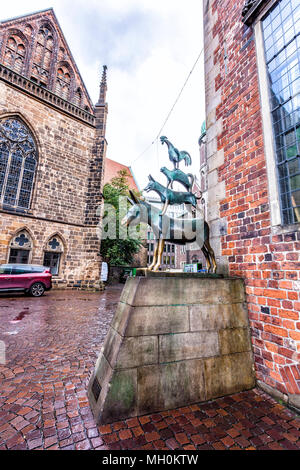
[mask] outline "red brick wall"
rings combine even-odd
[[[222,119],[222,131],[217,137],[217,151],[224,149],[224,162],[218,169],[219,181],[225,181],[225,198],[220,201],[220,217],[227,219],[227,233],[220,237],[222,257],[227,259],[230,274],[243,277],[245,281],[257,379],[286,394],[300,394],[300,327],[299,272],[300,232],[295,229],[287,233],[274,234],[271,225],[267,173],[263,137],[254,31],[242,23],[241,13],[245,0],[217,0],[211,3],[204,0],[204,21],[214,21],[213,34],[218,40],[218,46],[214,51],[214,64],[219,65],[219,73],[215,79],[215,91],[221,89],[221,101],[216,110],[216,120]],[[226,45],[228,59],[224,61],[224,41]]]

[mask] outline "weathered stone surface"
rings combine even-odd
[[[129,277],[126,281],[124,288],[121,295],[120,302],[126,303],[130,305],[135,305],[134,300],[136,293],[137,290],[139,286],[140,280],[141,279],[137,277],[135,278],[131,278]]]
[[[136,416],[137,414],[137,369],[129,369],[127,370],[115,372],[112,378],[109,389],[109,393],[107,393],[103,406],[103,408],[98,416],[98,422],[105,424],[106,423],[115,421],[129,417]]]
[[[122,342],[122,338],[111,326],[110,328],[104,342],[103,347],[103,353],[105,357],[111,366],[114,367],[117,359]]]
[[[249,389],[255,387],[255,378],[253,366],[253,361],[251,352],[245,352],[210,358],[204,360],[204,375],[206,394],[206,399],[211,399],[240,391]]]
[[[243,280],[239,279],[221,279],[205,278],[200,280],[191,278],[186,279],[178,277],[162,278],[135,278],[129,279],[129,283],[125,285],[124,293],[122,294],[121,301],[125,302],[133,306],[148,306],[169,305],[167,306],[189,305],[203,303],[231,303],[244,301],[245,298]],[[138,296],[136,294],[138,287]]]
[[[119,303],[112,322],[111,325],[121,336],[124,336],[127,325],[128,319],[130,315],[130,311],[132,307],[126,303],[120,301]]]
[[[103,406],[105,399],[107,395],[110,382],[112,376],[113,370],[108,362],[102,353],[100,353],[95,369],[95,371],[90,380],[88,391],[88,397],[90,402],[96,411],[95,414],[98,415]],[[101,388],[99,396],[97,400],[93,392],[93,386],[95,378],[98,380],[98,383]]]
[[[205,400],[204,376],[203,369],[203,361],[199,360],[192,360],[156,365],[139,368],[138,375],[139,398],[138,399],[138,414],[140,415],[149,413],[155,411],[164,410],[185,405],[187,404]]]
[[[99,228],[100,215],[97,211],[102,203],[101,187],[106,151],[105,126],[107,109],[105,105],[94,107],[88,96],[77,68],[65,44],[62,33],[52,10],[46,10],[1,23],[0,78],[0,95],[1,121],[9,116],[21,121],[28,128],[35,143],[38,159],[30,207],[26,210],[22,207],[16,208],[12,197],[12,207],[1,202],[0,233],[0,264],[7,262],[10,256],[10,242],[20,230],[27,230],[30,236],[31,246],[29,253],[29,263],[43,265],[45,261],[45,253],[49,251],[49,240],[54,236],[60,240],[60,259],[58,276],[53,276],[53,286],[57,288],[88,289],[103,289],[104,286],[100,279],[100,268],[101,264]],[[17,38],[18,47],[23,48],[24,56],[18,55],[18,59],[10,63],[9,38]],[[51,31],[50,49],[38,41],[40,27],[46,23]],[[68,71],[70,82],[61,87],[59,75],[62,71],[61,67]],[[14,177],[14,185],[18,182],[16,170]],[[43,63],[42,69],[33,64]],[[30,189],[29,179],[26,189]]]
[[[151,309],[151,315],[149,315],[149,307],[132,307],[132,310],[126,330],[125,336],[142,335],[149,335],[169,333],[184,332],[189,331],[189,314],[187,306],[161,306],[157,307],[153,306]]]
[[[251,343],[250,338],[249,329],[245,328],[237,328],[233,329],[228,329],[220,330],[218,334],[219,334],[219,339],[220,351],[221,355],[223,355],[240,352],[249,351],[251,350]]]
[[[195,331],[216,330],[228,328],[248,327],[248,319],[246,307],[241,303],[229,304],[221,304],[217,305],[213,304],[206,304],[191,306],[190,309],[190,319],[191,331]]]
[[[300,411],[300,395],[298,394],[289,394],[288,396],[290,405],[291,405],[296,408],[296,409]]]
[[[215,356],[219,354],[218,337],[217,332],[192,332],[188,333],[183,333],[164,335],[159,336],[159,348],[160,354],[159,361],[160,363],[178,361],[188,359],[200,358],[204,357]]]
[[[117,360],[115,367],[119,369],[135,367],[143,365],[157,363],[158,361],[158,336],[140,336],[138,337],[134,337],[124,338],[120,348]]]
[[[95,404],[89,392],[91,406],[97,420],[103,424],[132,416],[170,409],[248,389],[255,385],[247,312],[244,303],[245,297],[243,280],[236,278],[196,278],[186,275],[166,276],[127,279],[118,308],[104,344],[102,359],[96,363],[96,375],[106,392],[101,391],[100,397]],[[89,390],[93,387],[91,379]]]

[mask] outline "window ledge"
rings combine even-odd
[[[24,208],[20,208],[18,207],[12,206],[2,203],[0,205],[0,209],[1,209],[6,212],[16,213],[21,214],[31,214],[33,213],[29,210]]]
[[[297,224],[281,225],[272,226],[272,235],[277,235],[290,233],[295,232],[299,232],[300,234],[300,223],[295,223]]]

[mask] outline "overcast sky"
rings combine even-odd
[[[147,184],[147,177],[149,172],[164,185],[165,177],[158,171],[161,166],[173,167],[168,158],[167,147],[155,142],[134,164],[133,161],[153,142],[202,49],[202,0],[105,0],[17,0],[13,2],[1,2],[1,18],[5,19],[52,7],[57,17],[93,102],[98,100],[99,84],[103,65],[108,65],[108,91],[107,98],[109,110],[107,127],[108,157],[119,162],[132,167],[141,189]],[[160,135],[166,135],[179,150],[186,150],[191,154],[194,166],[186,168],[182,164],[181,169],[199,173],[199,158],[198,141],[202,123],[205,118],[205,102],[202,54],[169,120]]]

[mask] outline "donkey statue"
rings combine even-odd
[[[174,204],[188,204],[188,208],[192,207],[196,208],[198,199],[201,199],[202,195],[196,196],[191,192],[174,191],[160,184],[159,182],[155,181],[151,175],[148,176],[149,182],[144,191],[148,192],[153,191],[159,195],[161,200],[164,204],[162,212],[163,217],[167,210],[169,204],[173,205]]]
[[[147,269],[151,271],[158,271],[161,264],[164,247],[166,241],[180,245],[196,242],[203,252],[207,262],[208,267],[208,271],[216,272],[217,267],[214,252],[209,243],[209,227],[206,221],[202,218],[194,218],[190,219],[186,218],[172,218],[167,215],[161,216],[160,209],[150,204],[145,200],[137,198],[133,192],[129,190],[130,196],[128,200],[132,206],[122,220],[122,225],[137,225],[142,222],[148,224],[152,229],[157,242],[155,248],[153,260],[152,264]]]

